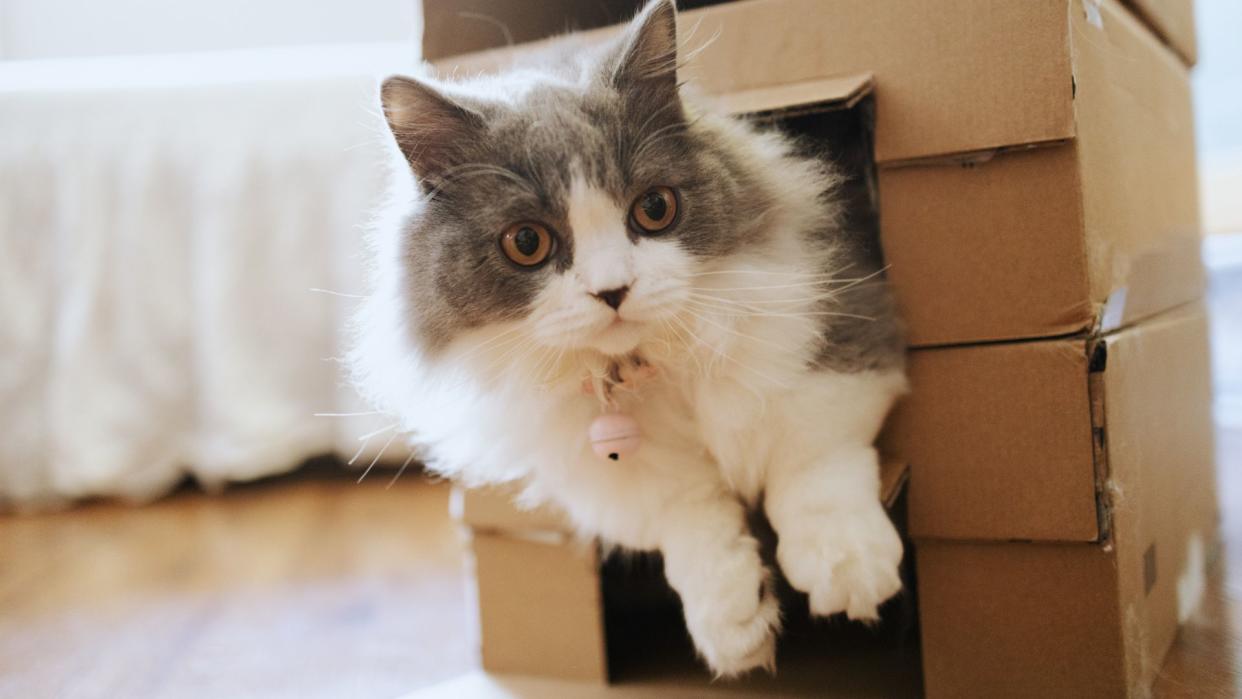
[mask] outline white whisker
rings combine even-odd
[[[717,270],[694,273],[683,275],[688,278],[728,275],[742,275],[747,274],[780,277],[803,278],[815,278],[836,279],[844,281],[851,281],[855,278],[848,279],[839,277],[837,272],[815,272],[781,271],[757,269],[729,269],[727,270]]]
[[[307,289],[312,292],[325,294],[338,297],[354,299],[365,299],[369,296],[335,291],[327,289],[315,287],[311,287]]]
[[[417,453],[413,451],[411,451],[407,458],[390,481],[385,488],[387,490],[393,486],[416,457]]]
[[[363,441],[354,455],[348,460],[347,465],[352,466],[365,450],[368,445],[369,441]]]
[[[684,344],[689,355],[694,362],[698,369],[700,374],[706,378],[707,372],[698,358],[697,353],[694,349],[693,345],[669,320],[661,319],[665,326],[677,336],[678,340]],[[673,316],[670,321],[677,322],[677,317]]]
[[[360,484],[382,457],[387,449],[400,434],[395,433],[389,437],[389,438],[367,467],[363,472],[356,483]]]
[[[788,389],[789,387],[786,383],[774,379],[723,351],[719,347],[712,345],[708,345],[701,339],[696,337],[699,341],[710,349],[714,355],[732,362],[738,366],[749,371],[768,382],[779,387]],[[749,390],[762,400],[763,396],[761,392],[751,386],[746,386]],[[702,320],[708,320],[697,314],[691,314]],[[694,333],[688,328],[686,328],[687,332]]]
[[[790,289],[809,288],[807,289],[820,288],[834,284],[841,283],[834,280],[819,280],[770,285],[764,285],[741,287],[709,287],[710,291],[725,292],[743,292],[769,290]]]
[[[358,441],[364,441],[394,429],[397,427],[397,422],[358,437]]]
[[[718,323],[703,315],[690,310],[689,313],[700,320],[726,332],[745,339],[763,344],[767,346],[784,352],[788,348],[765,339],[746,334]]]

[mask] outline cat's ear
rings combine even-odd
[[[667,104],[678,100],[676,11],[674,0],[651,0],[632,21],[610,66],[612,84],[625,95],[655,103]]]
[[[381,99],[385,117],[399,147],[419,179],[431,183],[460,160],[464,149],[479,139],[486,127],[483,115],[424,82],[401,76],[393,76],[382,82]]]

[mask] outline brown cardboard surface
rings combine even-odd
[[[1217,521],[1209,364],[1206,317],[1194,306],[1116,334],[1108,340],[1108,370],[1103,373],[1106,395],[1111,517],[1117,564],[1123,575],[1119,578],[1123,617],[1131,643],[1127,648],[1127,671],[1136,686],[1150,686],[1175,635],[1180,618],[1194,601],[1192,579],[1212,551]]]
[[[1192,0],[1125,0],[1127,5],[1168,44],[1174,48],[1187,65],[1194,65],[1197,61],[1197,42],[1194,12],[1194,4]]]
[[[1068,144],[997,155],[965,166],[957,163],[882,169],[879,173],[882,239],[889,274],[912,345],[926,346],[995,339],[1069,334],[1090,328],[1097,317],[1088,282],[1089,261],[1084,239],[1080,176],[1075,146]]]
[[[897,0],[847,0],[826,4],[818,0],[745,0],[679,13],[680,35],[694,34],[687,49],[702,47],[684,75],[709,94],[722,95],[775,85],[819,80],[836,76],[874,72],[882,117],[876,131],[876,160],[895,161],[1011,145],[1064,139],[1074,136],[1068,27],[1065,2],[994,3],[987,0],[943,0],[934,4],[914,4]],[[445,74],[493,70],[552,43],[546,40],[512,48],[501,48],[436,60],[435,66]],[[507,21],[511,14],[520,25],[526,4],[494,4],[489,11],[496,20]],[[578,40],[597,43],[617,33],[616,26],[584,32]],[[492,45],[504,46],[499,36]]]
[[[1193,137],[1187,129],[1155,129],[1143,137],[1120,128],[1105,134],[1104,124],[1092,124],[1081,139],[1063,144],[1001,153],[965,163],[936,163],[879,170],[882,241],[889,274],[912,346],[920,347],[1076,334],[1096,329],[1108,331],[1196,299],[1204,293],[1205,277],[1201,261]]]
[[[1215,538],[1216,508],[1204,307],[1193,304],[1104,337],[1093,355],[1096,370],[1090,383],[1103,393],[1096,422],[1107,463],[1103,469],[1108,539],[1104,541],[1076,543],[920,541],[916,552],[926,689],[930,697],[1072,697],[1145,696],[1182,619],[1193,609]]]
[[[928,698],[1022,698],[1125,697],[1124,663],[1122,624],[1117,603],[1117,569],[1112,555],[1099,546],[1087,544],[1007,544],[923,542],[917,552],[921,625],[924,651],[924,677]]]
[[[911,535],[918,537],[966,539],[1021,539],[1092,541],[1098,537],[1090,405],[1087,382],[1088,357],[1085,339],[1060,340],[914,351],[908,364],[913,389],[896,409],[885,435],[885,448],[902,455],[912,463],[909,509]]]
[[[450,56],[539,40],[571,29],[586,30],[626,21],[642,5],[641,0],[599,0],[589,3],[572,0],[545,0],[539,3],[487,0],[423,0],[424,26],[422,48],[422,58],[433,61]],[[1197,51],[1192,0],[1124,0],[1127,6],[1166,43],[1171,45],[1189,65],[1195,64]],[[695,6],[721,4],[718,0],[683,0],[677,4],[684,10]]]
[[[477,589],[483,668],[493,672],[539,675],[598,682],[607,681],[602,604],[598,576],[598,557],[594,548],[562,543],[476,533],[472,545]]]
[[[923,539],[1072,541],[1089,542],[1101,539],[1100,521],[1109,518],[1098,503],[1113,464],[1142,456],[1155,459],[1154,452],[1116,453],[1117,439],[1151,439],[1140,432],[1129,437],[1128,422],[1113,416],[1133,414],[1136,405],[1148,406],[1160,416],[1177,409],[1202,419],[1211,399],[1200,388],[1204,378],[1155,348],[1183,345],[1192,351],[1203,343],[1202,308],[1192,304],[1096,340],[1091,337],[920,350],[912,352],[909,368],[913,390],[894,413],[883,439],[886,449],[912,463],[909,509],[911,535]],[[1186,437],[1185,447],[1206,448],[1199,432]],[[1186,388],[1157,382],[1156,375],[1186,383]]]
[[[1113,315],[1124,325],[1174,305],[1199,298],[1204,293],[1205,279],[1199,256],[1200,223],[1193,115],[1187,69],[1128,13],[1114,3],[1101,3],[1095,23],[1082,13],[1073,14],[1072,48],[1075,58],[1077,141],[1081,173],[1083,222],[1089,259],[1090,297],[1097,304],[1121,292],[1126,296],[1123,308]]]
[[[1088,12],[1071,12],[1076,138],[1060,146],[976,157],[963,163],[945,162],[882,169],[879,176],[883,242],[893,284],[914,346],[1067,335],[1097,328],[1108,331],[1202,296],[1205,284],[1199,253],[1200,227],[1191,100],[1185,67],[1118,5],[1105,1]]]

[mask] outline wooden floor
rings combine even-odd
[[[348,479],[304,476],[233,489],[219,497],[186,492],[142,509],[100,503],[62,513],[0,520],[0,698],[80,697],[395,697],[418,686],[452,677],[473,667],[459,534],[447,518],[447,486],[408,476],[387,490],[388,475],[378,473],[359,485]]]
[[[232,489],[221,497],[185,492],[142,509],[100,502],[60,513],[0,519],[0,697],[391,697],[459,675],[475,667],[460,536],[447,517],[447,486],[409,475],[388,489],[388,476],[377,474],[360,484],[321,472]],[[1215,568],[1205,604],[1179,638],[1155,689],[1163,697],[1231,697],[1241,695],[1237,671],[1242,660],[1242,564]],[[1226,559],[1242,563],[1242,485],[1236,473],[1242,465],[1242,432],[1221,433],[1222,500],[1226,507]]]

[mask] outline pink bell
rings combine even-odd
[[[641,443],[641,433],[637,421],[627,414],[615,413],[607,413],[595,418],[589,428],[588,435],[594,452],[598,455],[615,461],[636,451]]]

